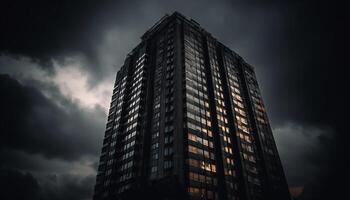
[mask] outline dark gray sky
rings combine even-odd
[[[345,7],[320,1],[227,1],[159,1],[93,1],[10,1],[1,4],[0,83],[0,177],[1,199],[25,199],[91,199],[100,149],[115,75],[128,52],[140,42],[140,36],[165,14],[177,11],[193,19],[220,41],[240,55],[255,68],[290,188],[297,193],[303,190],[300,199],[319,199],[338,194],[341,187],[331,183],[339,182],[340,171],[345,169],[344,149],[346,137],[343,127],[346,118],[344,113],[345,99],[338,94],[347,92],[343,70],[346,65],[345,54]],[[8,194],[15,194],[14,198],[8,198]]]

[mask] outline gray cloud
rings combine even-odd
[[[84,199],[92,191],[81,190],[82,183],[87,180],[94,182],[90,177],[96,164],[102,140],[107,109],[115,73],[122,64],[126,54],[140,41],[139,37],[161,17],[176,10],[197,21],[222,42],[238,53],[249,63],[255,66],[257,75],[288,179],[292,186],[306,186],[304,198],[309,199],[315,198],[314,193],[325,185],[335,171],[341,171],[343,163],[333,159],[334,155],[343,156],[343,148],[346,137],[341,126],[345,118],[340,113],[345,98],[337,98],[337,92],[332,88],[340,88],[344,84],[337,70],[329,70],[329,66],[344,66],[337,54],[346,57],[338,44],[342,41],[338,34],[337,24],[345,24],[338,8],[322,1],[292,1],[288,2],[264,1],[169,1],[151,0],[149,1],[99,1],[93,2],[65,1],[7,2],[2,6],[0,23],[5,35],[1,38],[0,55],[0,72],[11,76],[1,76],[1,111],[2,129],[0,154],[1,168],[11,168],[23,171],[12,173],[13,177],[25,177],[29,185],[33,185],[34,193],[46,191],[45,198],[62,199],[68,184],[83,196],[71,196],[66,199]],[[49,186],[45,189],[41,188],[44,181]],[[60,178],[50,179],[54,173]],[[321,179],[316,177],[320,174],[326,175]],[[333,191],[332,187],[323,191]]]
[[[82,177],[75,175],[68,174],[60,175],[51,174],[44,177],[38,179],[34,177],[31,173],[27,172],[21,172],[16,170],[12,170],[0,169],[0,185],[2,189],[0,193],[0,198],[4,200],[18,200],[22,199],[49,200],[75,200],[80,199],[82,200],[91,199],[92,193],[93,183],[96,177],[92,176]]]
[[[40,196],[40,187],[38,181],[29,173],[22,173],[16,170],[4,170],[0,169],[0,185],[2,189],[0,193],[0,195],[1,199],[8,200],[12,199],[16,200],[23,199],[28,199],[32,200],[37,199],[41,199]]]
[[[285,172],[287,176],[290,186],[304,186],[318,179],[322,172],[328,171],[327,170],[330,153],[327,149],[330,148],[334,148],[334,138],[332,138],[333,132],[329,127],[322,127],[304,126],[290,122],[284,124],[273,129],[275,138],[282,161],[285,167]]]
[[[42,193],[43,199],[58,200],[74,200],[79,199],[84,200],[91,199],[92,195],[93,188],[95,180],[95,176],[90,175],[90,176],[83,177],[71,174],[55,175],[54,174],[40,179],[42,189]]]
[[[5,188],[10,188],[0,194],[1,199],[48,199],[91,199],[93,186],[95,181],[96,167],[102,139],[106,114],[104,109],[99,106],[92,108],[85,108],[61,94],[56,85],[38,81],[34,79],[28,80],[22,77],[21,83],[7,75],[0,75],[0,89],[3,94],[0,101],[2,111],[0,115],[1,129],[0,167],[2,184],[7,184]],[[42,91],[49,92],[50,99],[42,93]],[[17,195],[13,195],[13,188],[17,188]]]
[[[2,109],[1,115],[2,127],[1,144],[2,148],[19,149],[31,153],[37,153],[42,154],[49,158],[57,157],[70,160],[78,158],[83,155],[96,155],[102,139],[105,114],[101,108],[97,107],[92,110],[84,110],[78,107],[73,103],[61,96],[61,104],[65,107],[60,107],[51,101],[35,88],[22,85],[18,82],[9,76],[1,75],[0,79],[1,83],[0,85],[3,96],[0,101]],[[60,93],[56,91],[56,95]]]

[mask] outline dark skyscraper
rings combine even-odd
[[[141,43],[129,54],[116,77],[97,177],[94,200],[111,199],[209,199],[232,200],[290,200],[288,188],[256,79],[253,68],[234,52],[219,42],[194,21],[176,12],[170,16],[166,15],[143,35]]]

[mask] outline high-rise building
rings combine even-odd
[[[285,200],[290,199],[288,187],[258,86],[253,68],[238,55],[215,39],[196,22],[176,12],[170,16],[166,15],[143,35],[141,43],[128,54],[124,64],[117,74],[107,122],[96,182],[94,200],[117,199],[185,199],[256,200]]]

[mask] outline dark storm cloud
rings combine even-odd
[[[85,155],[96,155],[103,131],[103,121],[105,117],[104,111],[100,108],[96,107],[92,114],[79,108],[73,103],[61,96],[64,107],[59,106],[46,97],[39,91],[35,88],[25,86],[7,75],[0,75],[0,90],[2,93],[0,101],[1,111],[0,117],[1,121],[1,148],[7,148],[21,150],[30,153],[38,153],[50,158],[59,158],[73,160]],[[60,92],[56,92],[57,97]]]
[[[265,71],[266,76],[281,76],[282,80],[277,83],[272,83],[271,88],[266,88],[268,108],[271,108],[272,124],[290,120],[307,127],[312,126],[325,132],[324,137],[320,137],[317,142],[319,152],[312,152],[312,144],[303,146],[312,153],[303,153],[296,162],[285,166],[290,168],[301,163],[306,164],[297,171],[302,180],[306,177],[310,178],[300,199],[333,199],[340,198],[344,191],[340,177],[346,174],[346,160],[345,149],[348,137],[343,127],[346,117],[343,111],[344,99],[340,91],[345,89],[345,81],[343,71],[345,62],[344,57],[345,49],[343,45],[345,32],[343,26],[345,22],[343,10],[331,4],[322,2],[308,2],[310,3],[297,4],[283,31],[272,43],[277,51],[276,56],[279,60],[279,65],[273,70]],[[303,148],[299,149],[291,149],[282,160],[288,160],[293,154],[303,152]],[[290,179],[295,180],[296,174],[290,174]],[[306,170],[309,166],[315,169],[310,171]],[[308,130],[309,134],[316,133]],[[311,138],[307,137],[303,138],[307,140]],[[264,69],[257,69],[263,72]]]
[[[290,187],[298,187],[306,185],[316,181],[320,177],[325,175],[324,172],[327,172],[329,167],[328,163],[336,145],[333,137],[332,139],[333,130],[328,127],[319,127],[307,126],[289,122],[284,124],[281,126],[273,129],[275,135],[278,135],[276,141],[282,161],[288,172],[288,179]]]
[[[42,198],[46,200],[75,200],[80,199],[82,200],[91,199],[92,195],[93,188],[95,180],[95,176],[90,176],[82,177],[74,175],[69,174],[65,174],[60,176],[52,175],[45,177],[41,179]]]
[[[62,64],[65,64],[65,57],[70,56],[81,56],[84,60],[84,69],[90,72],[94,76],[90,76],[90,86],[93,87],[97,84],[99,80],[104,79],[112,73],[116,73],[116,67],[120,67],[126,54],[139,42],[139,38],[148,25],[155,22],[156,18],[148,19],[148,22],[140,26],[138,19],[130,17],[141,9],[142,3],[134,3],[127,1],[65,1],[45,1],[41,0],[33,1],[11,1],[2,2],[0,16],[0,26],[3,30],[1,39],[0,54],[10,55],[15,57],[26,56],[39,63],[42,68],[51,72],[53,67],[52,59]],[[111,39],[107,37],[113,33],[116,39]]]
[[[40,199],[40,188],[38,183],[36,179],[29,173],[22,173],[18,171],[14,170],[6,170],[0,169],[0,185],[1,187],[0,198],[6,200],[14,199],[15,200],[23,199],[34,200]]]
[[[96,3],[90,3],[83,1],[33,1],[18,1],[6,1],[2,3],[1,10],[1,24],[3,29],[3,33],[1,50],[9,53],[26,55],[38,59],[49,59],[54,55],[80,50],[84,48],[83,43],[87,35],[82,33],[84,26],[84,22],[92,21],[93,14]]]
[[[59,92],[55,85],[46,84],[33,80],[24,82],[28,85],[19,82],[8,75],[0,74],[0,89],[1,93],[0,104],[0,176],[1,187],[0,198],[5,200],[16,199],[25,199],[60,200],[67,199],[76,200],[91,199],[95,179],[95,164],[102,140],[105,115],[104,110],[98,107],[90,110],[83,110],[76,104]],[[49,90],[51,95],[56,100],[48,99],[39,89]]]
[[[239,54],[249,63],[255,66],[259,82],[284,165],[289,182],[294,186],[305,187],[302,199],[330,198],[331,194],[339,194],[336,184],[329,185],[328,182],[337,183],[345,168],[345,142],[347,138],[343,126],[347,117],[341,113],[346,100],[337,94],[347,91],[343,71],[347,50],[344,44],[346,19],[340,2],[333,4],[323,1],[166,1],[144,1],[8,1],[1,5],[1,28],[2,32],[0,54],[13,57],[20,60],[24,55],[39,63],[38,67],[54,73],[52,61],[59,62],[61,67],[69,67],[65,61],[66,57],[80,60],[81,68],[88,73],[90,86],[94,87],[105,79],[111,79],[127,53],[140,41],[139,36],[166,13],[170,14],[176,10],[194,19],[221,41]],[[9,130],[1,134],[1,161],[9,166],[18,166],[23,171],[29,170],[38,171],[48,162],[39,159],[38,165],[33,165],[33,158],[27,155],[38,154],[49,160],[57,158],[73,162],[85,155],[98,155],[98,147],[102,138],[105,117],[99,107],[92,111],[83,110],[77,102],[73,102],[59,91],[56,85],[45,82],[19,82],[8,76],[1,76],[1,117],[6,116],[7,122],[0,125]],[[63,197],[60,189],[65,185],[64,180],[60,187],[51,187],[51,199],[55,196]],[[60,107],[54,100],[43,95],[43,91],[48,91],[64,108]],[[32,76],[25,69],[27,61],[22,66],[25,75]],[[73,179],[69,181],[78,184],[80,179]],[[15,71],[21,71],[21,66],[16,66]],[[24,152],[25,156],[16,151]]]
[[[91,176],[85,177],[79,177],[72,175],[64,175],[60,176],[52,175],[45,177],[40,180],[36,179],[31,173],[27,172],[24,173],[16,170],[6,169],[0,169],[0,184],[1,188],[0,197],[3,200],[19,200],[23,199],[34,200],[73,200],[82,199],[80,200],[90,199],[92,195],[91,190],[92,192],[93,183],[95,178]]]

